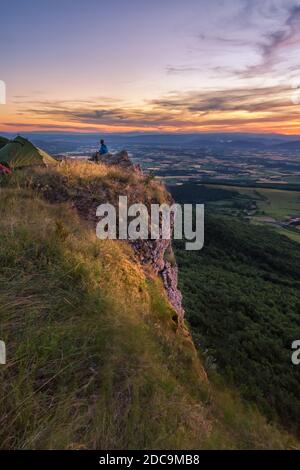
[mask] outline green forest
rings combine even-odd
[[[183,293],[186,316],[191,328],[196,345],[204,359],[211,380],[222,380],[238,388],[244,398],[257,404],[260,410],[270,419],[279,419],[285,425],[297,432],[300,430],[300,368],[291,363],[291,343],[300,337],[300,258],[299,245],[265,227],[255,226],[236,218],[212,215],[207,215],[205,223],[205,242],[203,250],[187,252],[184,248],[184,243],[180,241],[175,244],[179,273],[180,287]]]

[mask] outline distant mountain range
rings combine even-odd
[[[294,135],[269,134],[243,133],[179,133],[175,134],[169,133],[116,133],[112,134],[101,134],[101,137],[106,139],[109,145],[117,144],[130,146],[132,144],[159,146],[173,146],[186,145],[200,149],[266,149],[293,151],[300,151],[300,135]],[[100,134],[92,133],[42,133],[37,132],[33,133],[21,133],[35,144],[41,146],[47,144],[47,146],[53,146],[61,145],[66,146],[66,150],[72,151],[73,147],[79,146],[97,146],[100,138]],[[4,136],[11,138],[16,134],[3,133]]]

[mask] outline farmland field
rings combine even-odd
[[[220,186],[216,185],[216,187],[230,191],[237,191],[242,198],[247,198],[256,202],[258,210],[256,216],[271,217],[277,220],[283,220],[283,219],[299,215],[300,217],[300,192],[296,191],[290,191],[277,189],[261,188],[243,188],[236,186]],[[210,187],[214,187],[214,185],[209,185]],[[224,204],[226,200],[224,199]],[[220,201],[218,203],[220,206]]]
[[[274,228],[278,232],[296,242],[300,242],[300,223],[296,226],[287,225],[294,218],[300,218],[300,192],[298,191],[268,188],[235,186],[209,183],[204,184],[190,183],[186,183],[180,186],[170,188],[175,199],[184,202],[204,203],[207,210],[217,214],[246,218],[253,224],[258,225],[268,225]]]

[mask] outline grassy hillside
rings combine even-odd
[[[287,428],[299,432],[300,412],[300,368],[291,364],[291,343],[300,337],[300,260],[299,245],[265,227],[254,226],[245,222],[227,217],[207,216],[205,227],[205,246],[202,251],[190,253],[185,251],[181,243],[177,243],[177,258],[179,265],[181,288],[184,296],[187,319],[190,323],[194,338],[201,350],[205,350],[205,356],[208,364],[216,367],[217,372],[231,384],[239,389],[245,398],[256,403],[265,415],[274,420],[277,414]],[[214,374],[214,370],[210,369],[210,376]]]
[[[0,448],[43,448],[140,449],[179,448],[293,448],[298,446],[297,441],[275,426],[268,424],[258,411],[242,402],[236,393],[225,391],[209,385],[191,339],[178,329],[172,318],[174,313],[168,302],[161,282],[148,268],[142,269],[128,245],[122,242],[96,240],[94,229],[78,215],[74,208],[88,208],[87,204],[100,196],[115,198],[117,191],[135,191],[147,198],[165,198],[165,190],[151,180],[117,170],[83,165],[62,165],[55,170],[35,170],[33,174],[20,172],[9,178],[1,178],[0,209],[0,337],[7,345],[7,364],[0,367]]]

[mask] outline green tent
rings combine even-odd
[[[13,168],[31,166],[46,166],[50,165],[57,164],[57,161],[47,153],[35,146],[28,140],[22,137],[18,136],[13,140],[8,142],[5,146],[0,149],[0,162],[4,163],[8,165]]]
[[[0,136],[0,149],[6,145],[9,141],[7,138],[3,137]]]

